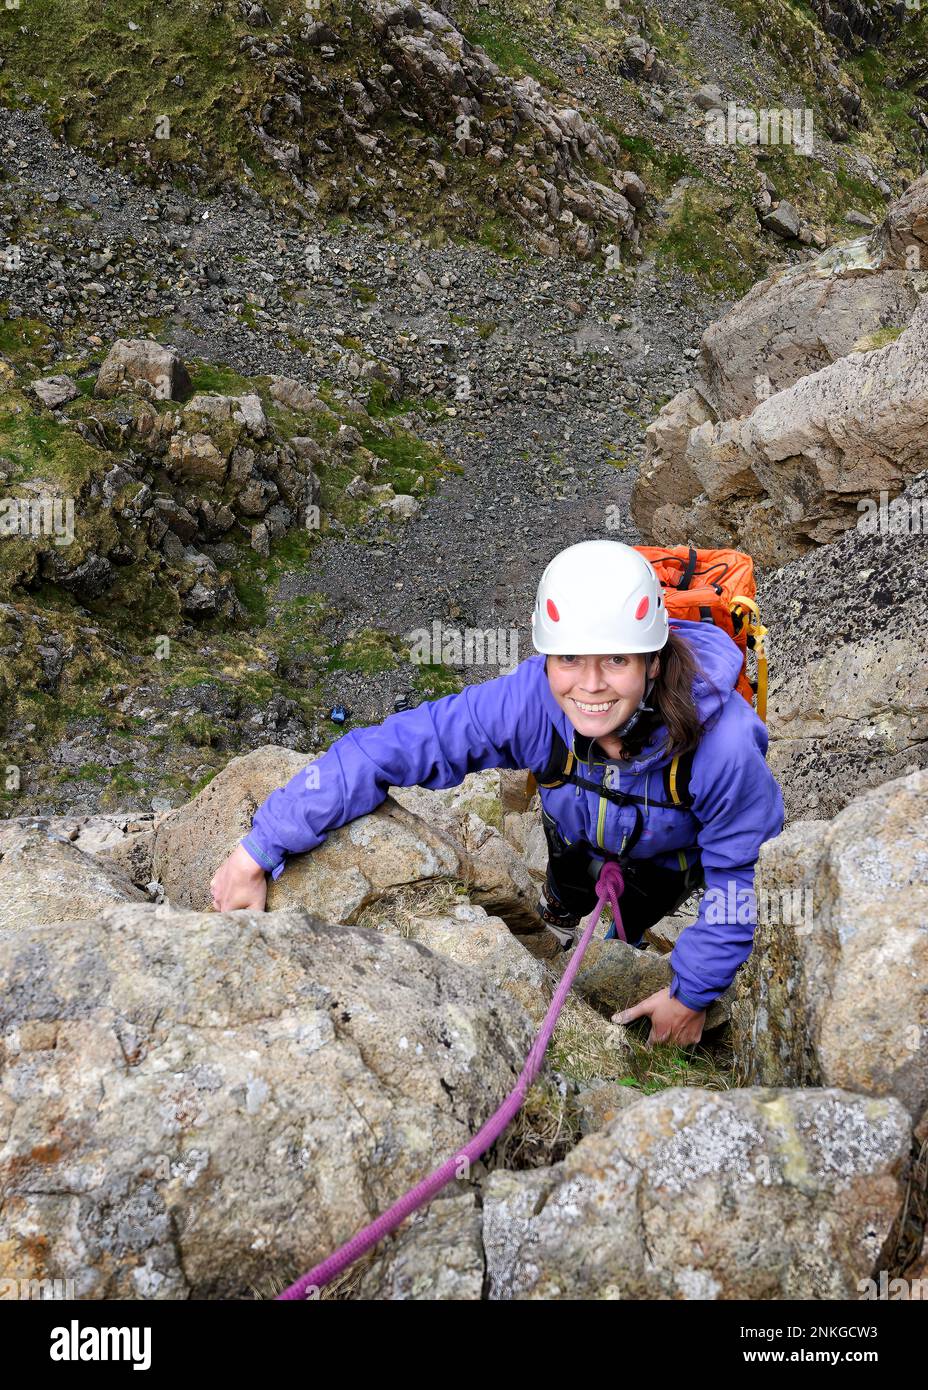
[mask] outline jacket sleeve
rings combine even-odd
[[[265,800],[254,815],[252,829],[239,843],[275,880],[284,869],[286,855],[308,852],[320,845],[330,831],[374,810],[384,800],[390,787],[418,785],[435,790],[459,784],[469,772],[495,767],[530,768],[546,761],[552,721],[545,710],[538,681],[548,684],[543,664],[529,657],[509,673],[387,717],[382,723],[349,731]]]
[[[763,723],[737,692],[733,692],[722,718],[702,738],[693,763],[690,787],[693,798],[693,814],[701,825],[697,838],[706,885],[696,921],[681,932],[670,957],[673,976],[669,994],[692,1009],[703,1010],[725,991],[752,950],[756,916],[754,872],[761,845],[781,832],[786,814],[780,788],[765,760],[769,737]],[[741,701],[742,710],[732,701]]]

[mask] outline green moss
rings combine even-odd
[[[30,7],[28,24],[13,24],[18,17],[8,11],[5,39],[8,60],[0,74],[0,98],[13,106],[29,98],[45,104],[50,127],[71,144],[97,143],[101,157],[128,167],[146,183],[167,175],[181,188],[190,183],[181,168],[197,164],[218,182],[222,173],[240,177],[243,154],[252,157],[258,186],[281,191],[286,180],[264,160],[246,114],[257,111],[271,85],[266,65],[244,62],[237,50],[249,27],[237,9],[224,9],[220,23],[177,5],[156,6],[136,0],[110,0],[104,8],[88,0],[68,0],[68,4],[43,3]],[[182,88],[172,81],[179,74],[184,80]],[[140,26],[130,31],[129,20]]]
[[[442,416],[445,412],[445,407],[443,403],[431,397],[418,400],[407,397],[395,401],[391,396],[390,389],[385,383],[375,379],[372,383],[366,407],[368,414],[372,420],[389,419],[416,411],[421,411],[433,417]]]
[[[503,806],[497,797],[488,795],[471,798],[467,802],[467,808],[475,814],[486,823],[502,831],[503,827]]]
[[[36,406],[21,392],[13,390],[0,396],[0,452],[14,467],[12,482],[42,477],[55,482],[73,492],[107,465],[107,455],[89,443],[69,425],[59,422]]]
[[[257,553],[242,546],[238,562],[233,572],[233,584],[237,598],[251,618],[256,622],[263,625],[267,617],[267,580],[268,572]]]
[[[679,72],[693,79],[702,77],[702,69],[697,57],[690,52],[688,33],[683,27],[664,20],[655,10],[649,14],[648,37],[663,59]]]
[[[597,120],[616,140],[625,155],[622,167],[630,168],[644,180],[650,194],[659,198],[664,196],[681,177],[698,175],[698,169],[683,153],[671,147],[657,147],[646,138],[628,131],[606,115],[598,113]],[[607,184],[611,181],[607,170],[599,180]]]
[[[365,303],[371,303],[376,301],[378,297],[377,293],[374,289],[359,282],[351,282],[350,287],[356,298]]]
[[[191,359],[185,362],[195,393],[231,395],[235,396],[254,393],[256,388],[252,379],[244,376],[226,365],[209,363],[198,359]]]
[[[508,17],[499,12],[495,13],[481,11],[463,26],[464,36],[473,44],[482,48],[488,55],[506,74],[517,77],[529,75],[558,91],[561,84],[557,72],[536,60],[522,42],[512,26]]]
[[[872,184],[849,173],[842,166],[836,170],[835,176],[838,184],[843,191],[856,206],[865,210],[877,210],[881,212],[885,205],[882,195]]]
[[[438,450],[407,431],[393,425],[391,434],[371,429],[362,431],[364,446],[383,461],[377,475],[377,482],[391,484],[396,493],[408,493],[412,491],[418,475],[422,475],[426,491],[430,491],[439,476],[449,471],[462,472],[461,466],[446,460]]]
[[[103,782],[109,779],[109,770],[106,766],[91,762],[79,766],[71,776],[78,781],[86,781]]]
[[[741,207],[730,196],[704,186],[695,184],[684,189],[657,241],[656,255],[659,266],[671,262],[695,277],[710,290],[728,295],[743,295],[766,270],[766,254],[753,212]]]
[[[8,318],[8,303],[4,300],[0,305],[0,354],[8,358],[15,367],[22,369],[29,362],[45,364],[50,356],[50,343],[53,337],[51,329],[43,322],[26,317]]]
[[[394,401],[390,389],[385,382],[375,379],[371,383],[366,407],[368,413],[372,419],[387,418],[391,416],[405,413],[413,405],[408,401]]]
[[[262,626],[268,621],[269,594],[283,573],[290,569],[302,567],[310,556],[314,542],[314,533],[299,528],[271,541],[269,558],[262,557],[245,542],[239,543],[237,561],[232,571],[232,581],[238,598],[253,620]]]
[[[328,661],[328,671],[345,670],[360,671],[370,674],[395,669],[398,664],[397,651],[400,640],[374,628],[364,628],[336,649]]]
[[[216,768],[210,770],[199,779],[191,784],[190,789],[190,794],[191,798],[196,797],[215,777],[221,769]]]
[[[178,730],[179,736],[198,747],[220,747],[223,741],[223,727],[204,714],[197,714],[181,723]]]
[[[132,764],[127,764],[110,771],[108,786],[109,800],[110,804],[119,804],[125,794],[141,790],[145,784],[133,775]]]
[[[477,229],[476,240],[478,244],[509,260],[527,260],[520,234],[502,213],[483,218]]]
[[[332,648],[321,630],[329,615],[326,597],[320,593],[292,597],[278,605],[265,635],[266,642],[275,649],[280,658],[286,661],[299,660],[301,664],[308,662],[317,670],[324,670]]]
[[[462,684],[460,677],[454,669],[444,664],[418,664],[415,668],[415,674],[413,680],[413,688],[423,699],[430,700],[437,699],[460,691]]]
[[[904,325],[903,327],[885,327],[863,337],[854,344],[853,351],[869,351],[878,350],[897,340],[906,330]]]
[[[218,687],[221,683],[207,668],[190,665],[172,675],[163,688],[168,696],[177,690],[185,690],[201,686],[205,687],[214,686]]]

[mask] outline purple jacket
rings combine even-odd
[[[687,638],[702,673],[692,685],[698,712],[706,727],[694,756],[690,784],[691,810],[644,807],[644,830],[630,854],[679,870],[700,860],[706,885],[696,922],[682,931],[671,954],[671,994],[693,1009],[703,1009],[723,992],[751,951],[756,914],[754,868],[762,842],[780,833],[784,822],[783,796],[765,760],[768,738],[765,725],[734,687],[742,664],[740,651],[725,632],[711,624],[672,619],[670,625]],[[543,654],[533,654],[509,673],[387,717],[382,723],[351,730],[263,802],[241,844],[276,879],[284,869],[285,855],[312,851],[332,830],[376,809],[393,786],[417,785],[434,789],[458,785],[468,773],[486,768],[542,769],[549,759],[553,725],[571,748],[574,728],[550,691]],[[542,802],[566,840],[618,852],[634,824],[634,811],[570,783],[541,791]],[[669,759],[659,751],[667,730],[661,724],[631,764],[610,767],[617,790],[664,801],[662,771]],[[600,782],[607,767],[597,762],[581,768],[583,776]]]

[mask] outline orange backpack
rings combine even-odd
[[[634,546],[652,565],[661,581],[668,618],[696,621],[711,621],[725,631],[742,651],[743,662],[736,688],[753,708],[755,695],[757,714],[766,721],[768,673],[764,640],[767,630],[760,622],[752,560],[747,554],[731,549],[698,549],[689,544],[675,547]],[[747,648],[755,651],[757,659],[757,680],[752,683],[747,674]]]

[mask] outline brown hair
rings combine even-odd
[[[670,628],[667,643],[657,654],[660,658],[660,669],[652,687],[647,703],[654,707],[654,714],[644,714],[633,730],[622,738],[622,760],[628,760],[637,755],[660,724],[666,724],[667,734],[664,751],[671,756],[684,753],[696,748],[704,728],[697,710],[692,691],[693,681],[700,677],[713,689],[717,689],[699,665],[689,644],[681,634]],[[655,652],[645,655],[646,670]]]

